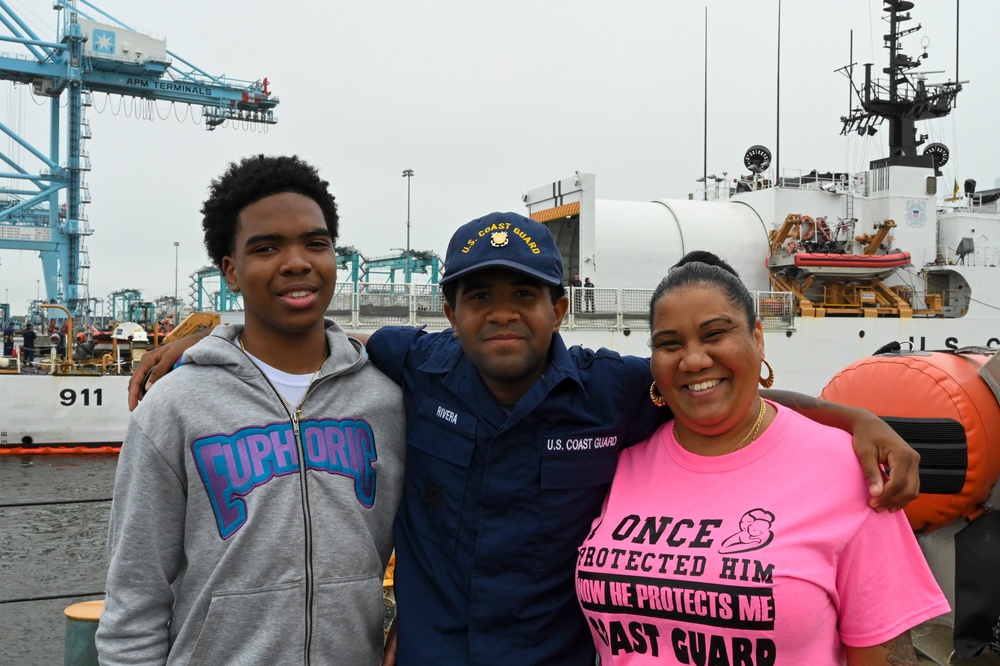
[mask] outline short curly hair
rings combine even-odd
[[[298,193],[315,201],[320,208],[333,242],[337,242],[339,219],[335,197],[328,191],[329,183],[320,177],[316,168],[297,156],[268,156],[259,154],[231,163],[223,175],[212,181],[208,196],[201,208],[205,247],[211,260],[221,269],[224,257],[232,255],[239,226],[239,215],[248,206],[269,196],[289,192]]]

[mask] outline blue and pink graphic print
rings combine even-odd
[[[191,445],[192,455],[214,511],[220,535],[226,540],[238,531],[247,521],[246,497],[254,489],[266,484],[276,477],[298,473],[300,469],[294,432],[291,424],[287,422],[261,427],[248,427],[229,435],[214,435],[197,440]],[[362,506],[370,508],[375,501],[376,473],[371,464],[377,459],[373,429],[365,420],[310,420],[299,423],[308,470],[316,470],[353,479],[356,496]]]

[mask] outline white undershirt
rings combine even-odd
[[[316,373],[302,374],[293,374],[287,373],[265,363],[245,350],[244,350],[286,401],[293,407],[300,403]]]

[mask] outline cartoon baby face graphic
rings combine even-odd
[[[774,536],[771,530],[775,517],[771,512],[761,508],[756,508],[744,513],[739,522],[740,531],[726,538],[722,543],[718,552],[724,554],[746,552],[760,549],[768,545]]]

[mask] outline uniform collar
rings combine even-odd
[[[445,375],[442,383],[460,395],[474,383],[484,387],[475,368],[465,355],[458,340],[453,334],[452,328],[440,332],[442,342],[419,368],[421,372],[432,374]],[[551,344],[549,364],[542,376],[519,401],[517,412],[521,412],[522,403],[538,403],[563,380],[573,381],[582,392],[586,390],[577,367],[560,334],[556,333]]]

